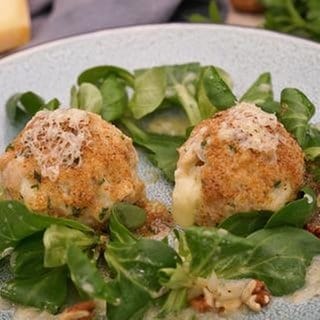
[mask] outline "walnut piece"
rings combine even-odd
[[[212,310],[212,307],[208,304],[204,295],[201,295],[197,297],[190,300],[190,304],[194,310],[195,310],[200,313],[204,313],[209,311]]]
[[[263,281],[255,280],[221,280],[215,279],[216,281],[212,282],[212,275],[207,282],[207,284],[203,286],[201,293],[189,300],[189,302],[192,308],[201,313],[210,311],[214,311],[226,314],[231,313],[239,309],[243,305],[245,305],[252,310],[256,312],[260,311],[265,306],[270,303],[270,295]],[[215,286],[209,285],[215,282]]]
[[[95,312],[96,304],[94,301],[90,300],[88,301],[84,301],[71,306],[65,309],[59,316],[58,320],[93,320]]]

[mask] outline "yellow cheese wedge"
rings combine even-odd
[[[26,43],[30,40],[31,31],[31,27],[28,0],[0,0],[0,52],[15,48]]]

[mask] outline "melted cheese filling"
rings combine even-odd
[[[247,103],[240,103],[240,104],[228,110],[228,115],[226,120],[220,126],[218,133],[219,139],[226,141],[236,141],[242,147],[246,149],[252,149],[260,152],[264,151],[266,152],[270,151],[275,152],[280,138],[276,132],[272,132],[277,127],[278,123],[276,116],[265,112],[253,104]]]
[[[176,223],[184,227],[192,226],[194,223],[195,215],[198,210],[200,206],[201,200],[201,189],[202,189],[199,171],[199,168],[195,167],[187,172],[183,170],[178,169],[175,174],[175,187],[173,193],[173,217]]]
[[[32,155],[36,160],[40,168],[42,177],[48,177],[52,182],[58,178],[61,166],[67,167],[74,166],[80,166],[82,159],[82,147],[87,144],[90,138],[90,133],[88,128],[89,120],[88,114],[84,111],[76,109],[60,109],[53,111],[39,111],[27,126],[23,134],[22,139],[24,146],[23,156],[27,156]]]
[[[175,186],[173,192],[173,217],[176,223],[184,227],[192,226],[194,223],[195,217],[200,208],[202,200],[202,190],[201,175],[200,173],[201,167],[196,164],[200,161],[205,162],[205,156],[201,144],[207,131],[207,127],[203,127],[197,136],[193,137],[191,143],[185,153],[180,159],[178,164],[178,168],[175,173]]]

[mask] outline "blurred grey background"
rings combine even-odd
[[[190,14],[198,13],[206,15],[208,11],[209,0],[29,0],[31,9],[32,23],[32,40],[28,45],[33,45],[52,40],[64,37],[102,29],[145,24],[186,21]],[[227,6],[223,0],[216,0],[222,19],[226,18]]]

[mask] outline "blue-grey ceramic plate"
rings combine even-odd
[[[302,90],[316,105],[320,97],[320,45],[311,42],[266,31],[236,27],[208,25],[171,24],[165,25],[142,26],[98,32],[57,41],[23,51],[0,60],[0,146],[1,152],[16,132],[10,127],[6,118],[4,106],[7,98],[15,92],[33,90],[46,98],[58,97],[64,104],[68,104],[69,89],[81,71],[91,66],[106,64],[113,64],[132,69],[156,65],[180,63],[194,61],[221,66],[231,74],[235,85],[235,92],[239,95],[254,81],[259,74],[265,71],[272,73],[276,97],[283,87],[296,87]],[[320,320],[320,297],[300,304],[291,304],[282,299],[274,301],[270,307],[260,314],[249,314],[237,317],[235,319],[306,320]],[[154,198],[162,199],[169,204],[171,187],[161,179],[156,182],[150,165],[143,158],[140,164],[140,171],[148,186],[148,194]],[[10,319],[11,311],[1,310],[0,319]],[[0,279],[6,276],[0,264]],[[320,120],[319,111],[314,121]]]

